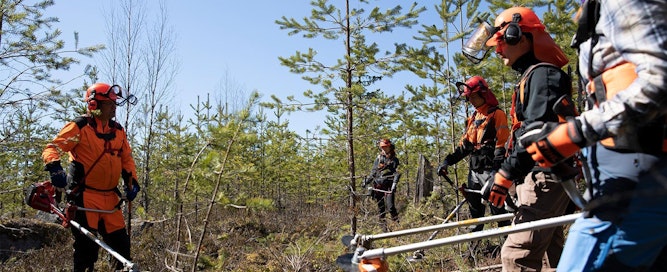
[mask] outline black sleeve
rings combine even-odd
[[[380,161],[379,162],[380,156],[379,156],[374,160],[373,165],[370,172],[370,177],[372,177],[374,178],[378,176],[377,174]]]
[[[523,119],[521,127],[516,130],[513,135],[514,139],[518,139],[525,131],[525,127],[536,121],[553,122],[557,122],[558,118],[556,114],[553,110],[553,106],[559,97],[566,93],[571,95],[572,88],[569,76],[563,70],[550,66],[542,66],[534,69],[527,79],[524,94],[524,100],[521,107]],[[521,179],[533,169],[536,165],[527,151],[521,145],[515,144],[512,151],[501,167],[502,170],[510,175],[507,179],[514,180]]]
[[[455,148],[454,152],[451,153],[446,156],[445,159],[447,161],[448,165],[453,165],[457,163],[472,152],[474,148],[473,144],[467,140],[465,138],[462,143],[458,146]]]

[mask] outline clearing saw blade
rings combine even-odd
[[[336,261],[336,265],[343,270],[347,272],[357,272],[358,270],[357,266],[352,263],[352,259],[354,255],[354,253],[346,253],[348,254],[341,255],[337,257]]]

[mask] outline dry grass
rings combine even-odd
[[[335,265],[335,258],[349,251],[340,243],[340,237],[350,234],[350,215],[345,204],[327,203],[319,205],[289,205],[285,208],[268,211],[228,208],[214,209],[195,270],[200,271],[340,271]],[[15,246],[8,251],[3,247],[0,271],[69,271],[71,267],[72,240],[69,231],[56,224],[50,224],[28,219],[2,219],[0,241],[8,241]],[[192,271],[195,242],[201,233],[199,217],[192,213],[187,216],[178,259],[178,263],[174,263],[176,245],[175,222],[171,219],[133,224],[132,252],[133,261],[139,264],[142,271]],[[499,260],[489,252],[479,251],[472,255],[476,258],[466,258],[467,244],[426,250],[426,257],[420,262],[412,263],[407,261],[407,253],[389,257],[391,271],[470,271],[473,267],[497,264]],[[380,233],[380,228],[375,213],[375,207],[367,202],[362,202],[358,214],[358,232],[364,234]],[[396,230],[435,224],[437,220],[425,217],[413,208],[404,205],[401,209],[401,223],[389,226]],[[374,247],[387,247],[426,240],[430,233],[375,242]],[[108,255],[101,250],[100,258],[96,265],[97,271],[109,271]],[[484,246],[491,247],[502,242],[498,238],[482,242]],[[438,238],[457,234],[456,230],[441,232]],[[32,244],[34,249],[19,249],[18,244]]]

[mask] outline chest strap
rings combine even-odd
[[[655,121],[643,126],[639,127],[637,131],[631,134],[637,139],[630,139],[629,135],[611,137],[601,140],[601,144],[609,148],[617,150],[623,150],[653,154],[662,153],[667,153],[667,118],[663,118],[663,120]],[[638,76],[636,72],[636,65],[632,63],[626,62],[606,70],[601,74],[591,79],[586,87],[588,94],[597,106],[598,105],[610,99],[615,95],[624,90],[634,82]]]

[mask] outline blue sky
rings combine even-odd
[[[189,104],[196,104],[196,96],[214,92],[226,77],[248,93],[254,90],[258,91],[266,102],[272,94],[283,99],[291,95],[302,98],[302,93],[310,88],[319,93],[318,87],[311,85],[279,64],[278,56],[287,57],[298,51],[305,51],[310,47],[317,49],[320,55],[336,58],[342,56],[342,41],[324,41],[320,39],[305,39],[298,36],[288,36],[286,30],[280,30],[275,21],[283,16],[299,19],[309,16],[311,8],[308,1],[287,0],[263,1],[254,0],[234,1],[219,0],[197,1],[167,0],[166,4],[169,12],[169,22],[175,30],[176,53],[181,65],[175,83],[175,98],[172,104],[188,116],[190,109]],[[73,31],[79,32],[80,46],[86,46],[107,43],[105,19],[114,0],[56,0],[55,5],[45,10],[45,15],[59,18],[61,22],[55,26],[63,31],[62,38],[67,42],[67,48],[73,48]],[[303,135],[306,130],[314,131],[317,126],[323,126],[323,113],[294,113],[287,117],[290,121],[290,128]],[[399,94],[407,83],[415,84],[416,78],[404,73],[390,79],[384,79],[371,89],[381,88],[390,94]],[[395,42],[411,41],[418,28],[383,35],[377,42],[382,46],[390,46]],[[146,1],[150,9],[149,14],[156,14],[156,1]],[[405,8],[410,7],[411,1],[390,1],[391,5],[400,4]],[[97,64],[99,60],[83,57],[82,64]],[[81,74],[82,68],[73,67],[71,75]],[[72,88],[80,86],[83,80],[72,81]],[[425,11],[435,20],[439,20],[433,11]],[[267,112],[269,118],[274,118],[271,113]],[[371,3],[382,3],[382,1],[371,1]],[[434,4],[428,4],[430,10]]]

